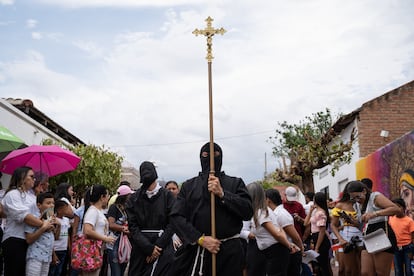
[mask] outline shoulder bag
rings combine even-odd
[[[383,251],[388,249],[392,246],[390,241],[388,237],[388,225],[386,220],[385,222],[384,220],[386,232],[381,228],[371,233],[367,234],[364,230],[363,241],[366,249],[368,253],[372,254]],[[367,230],[368,226],[368,224],[366,228]]]
[[[74,269],[83,271],[87,272],[91,272],[96,270],[102,267],[103,262],[102,249],[103,241],[99,240],[89,239],[83,233],[79,235],[75,235],[74,239],[72,243],[71,258],[71,265]],[[82,230],[83,228],[83,221],[82,223]]]

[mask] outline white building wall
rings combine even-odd
[[[357,128],[356,119],[354,122],[348,125],[348,127],[343,130],[340,135],[340,139],[342,139],[345,141],[349,141],[352,131],[355,127],[355,138],[352,149],[353,155],[350,164],[343,164],[335,174],[335,176],[332,176],[331,173],[332,166],[330,165],[324,167],[320,169],[314,170],[313,175],[314,187],[314,191],[316,192],[328,190],[329,197],[335,200],[338,198],[339,194],[343,189],[348,182],[356,179],[356,171],[355,166],[356,162],[360,159],[359,154],[359,148]]]
[[[0,98],[0,125],[1,125],[7,128],[17,136],[23,140],[27,145],[41,144],[42,140],[49,138],[64,143],[62,144],[67,144],[67,142],[59,136],[25,114],[6,101]]]
[[[41,144],[43,140],[48,138],[67,144],[67,142],[57,135],[22,112],[6,101],[0,98],[0,125],[1,125],[7,128],[14,134],[20,138],[28,145]],[[10,175],[3,174],[1,181],[4,188],[8,187],[8,184],[10,180]]]

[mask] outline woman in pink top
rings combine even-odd
[[[314,204],[310,207],[310,211],[305,219],[304,226],[311,225],[311,239],[314,246],[314,250],[320,255],[316,258],[318,263],[313,265],[314,270],[314,274],[321,276],[331,276],[333,275],[329,259],[330,242],[327,233],[326,229],[328,224],[330,223],[330,219],[327,204],[327,199],[325,194],[321,192],[317,192],[314,197]]]

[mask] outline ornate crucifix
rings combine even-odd
[[[202,30],[196,29],[192,32],[197,36],[202,35],[206,36],[207,40],[207,54],[206,58],[208,62],[208,73],[209,95],[209,112],[210,134],[210,145],[209,149],[210,153],[210,175],[215,175],[214,167],[215,169],[214,158],[214,146],[213,123],[213,110],[212,87],[212,61],[213,57],[212,52],[212,38],[215,34],[219,34],[223,35],[226,31],[224,28],[216,29],[212,28],[212,23],[213,19],[209,16],[205,21],[207,22],[207,27]],[[213,193],[210,193],[211,209],[211,233],[212,237],[216,238],[215,212],[215,197]],[[216,255],[212,253],[212,276],[216,276]]]

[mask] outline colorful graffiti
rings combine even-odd
[[[408,169],[414,170],[414,130],[379,149],[366,157],[359,160],[356,164],[356,171],[357,179],[370,178],[373,182],[373,191],[379,191],[389,198],[393,198],[402,196],[403,188],[404,185],[400,185],[400,179],[404,172]],[[414,206],[414,200],[409,202],[407,198],[406,202],[409,207]],[[412,192],[414,195],[414,185],[412,188]]]

